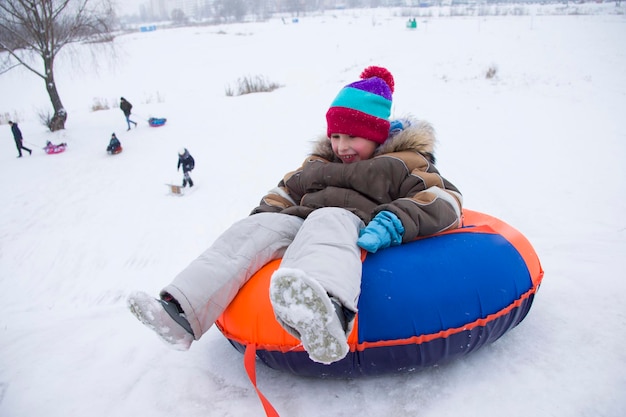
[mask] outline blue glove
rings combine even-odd
[[[400,118],[402,119],[397,119],[390,121],[390,127],[389,136],[394,136],[399,133],[403,130],[411,126],[412,122],[408,119],[404,119]]]
[[[382,211],[377,214],[367,226],[361,230],[357,241],[357,245],[371,253],[375,253],[378,249],[382,249],[391,246],[396,246],[401,244],[404,231],[404,227],[398,217],[390,211]]]

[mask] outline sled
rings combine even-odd
[[[178,195],[180,196],[184,195],[184,188],[180,185],[179,185],[167,183],[164,185],[168,186],[168,187],[170,194],[174,195]]]
[[[163,126],[166,122],[167,119],[165,118],[156,118],[153,117],[149,118],[148,122],[151,127],[158,127]]]
[[[198,187],[197,185],[193,186],[185,187],[175,184],[167,183],[164,185],[168,186],[168,190],[170,195],[181,196],[189,194],[192,194]]]
[[[116,150],[110,151],[106,151],[110,154],[113,155],[118,154],[122,152],[123,148],[120,146],[121,147],[114,149]]]
[[[47,155],[48,154],[56,154],[64,152],[66,149],[66,145],[64,144],[60,144],[58,145],[54,145],[43,148]]]

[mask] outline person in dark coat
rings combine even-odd
[[[193,187],[193,182],[189,174],[195,167],[195,161],[186,148],[181,148],[178,153],[179,158],[178,161],[177,170],[180,170],[181,165],[183,167],[183,171],[184,177],[183,181],[182,186],[186,187],[188,183],[190,187]]]
[[[112,134],[109,145],[108,145],[107,149],[106,149],[109,154],[115,154],[120,152],[121,148],[121,144],[117,137],[115,133],[112,133]]]
[[[18,124],[11,121],[8,122],[11,127],[12,132],[18,152],[19,153],[18,158],[22,157],[22,149],[28,151],[30,156],[32,154],[32,150],[23,146],[23,138],[22,133],[18,126]]]
[[[132,104],[123,97],[121,97],[120,102],[120,108],[123,112],[127,122],[128,127],[127,131],[131,129],[131,123],[135,125],[135,127],[137,127],[137,123],[131,120],[130,117],[132,108]]]

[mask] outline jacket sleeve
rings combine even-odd
[[[406,197],[400,198],[386,204],[379,205],[376,209],[374,214],[384,210],[390,211],[397,215],[405,229],[402,242],[409,242],[419,236],[425,236],[460,227],[462,215],[462,195],[456,187],[436,172],[425,172],[412,173],[402,186],[409,188]]]
[[[389,202],[401,197],[401,190],[399,186],[410,173],[409,168],[402,159],[391,157],[379,157],[350,164],[336,163],[330,163],[325,159],[317,157],[312,157],[306,160],[302,168],[286,179],[285,183],[290,190],[297,190],[299,194],[303,195],[332,187],[354,190],[367,198],[380,204]]]
[[[461,223],[462,195],[455,186],[441,176],[435,166],[419,153],[409,151],[388,154],[351,164],[330,163],[320,158],[308,158],[301,169],[285,180],[288,190],[296,190],[303,195],[332,187],[353,190],[374,203],[374,208],[370,215],[372,219],[379,211],[388,210],[397,215],[405,229],[402,241],[407,242],[419,237],[458,227]]]
[[[270,190],[268,192],[261,200],[258,206],[253,209],[250,214],[255,214],[265,212],[280,212],[291,207],[298,206],[302,197],[304,194],[295,189],[291,190],[286,186],[286,182],[293,176],[302,171],[302,166],[298,170],[287,173],[280,181],[277,186]]]

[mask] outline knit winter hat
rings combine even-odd
[[[390,126],[389,118],[391,113],[392,97],[394,90],[394,80],[392,74],[384,67],[370,66],[363,71],[360,76],[361,80],[347,85],[338,93],[326,115],[327,123],[327,136],[337,133],[360,137],[382,144],[388,138]]]

